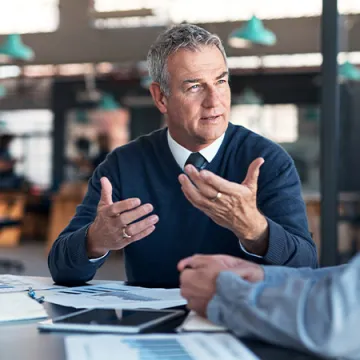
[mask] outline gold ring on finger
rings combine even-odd
[[[122,228],[122,232],[123,238],[130,239],[131,237],[132,236],[127,234],[126,229],[127,226],[126,225]]]
[[[209,199],[213,202],[214,202],[221,198],[222,194],[221,192],[218,192],[215,197],[214,197],[211,199]]]

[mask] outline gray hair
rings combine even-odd
[[[151,46],[147,56],[147,61],[149,73],[153,81],[159,83],[162,91],[166,96],[170,95],[169,75],[167,67],[167,61],[170,55],[171,55],[180,49],[186,49],[192,51],[197,51],[203,46],[216,46],[221,52],[224,58],[226,64],[227,64],[226,55],[223,45],[219,37],[198,26],[190,24],[180,24],[172,27],[160,34],[152,46]]]

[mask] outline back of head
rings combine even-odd
[[[185,49],[191,51],[197,51],[206,46],[216,46],[222,53],[226,63],[226,53],[219,37],[198,26],[190,24],[181,24],[172,27],[161,33],[151,47],[148,53],[147,60],[149,73],[153,81],[159,83],[163,93],[168,96],[170,92],[169,87],[169,75],[167,69],[167,60],[171,55],[180,49]]]
[[[102,151],[110,151],[110,136],[106,133],[99,133],[97,136],[97,140],[99,147]]]
[[[10,134],[0,134],[0,149],[5,150],[7,150],[10,144],[14,138],[14,136]]]

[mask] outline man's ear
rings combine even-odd
[[[161,113],[166,114],[167,112],[167,100],[165,96],[161,90],[160,87],[159,83],[154,82],[150,85],[149,89],[155,104]]]

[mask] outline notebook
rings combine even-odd
[[[6,294],[0,294],[0,322],[6,322],[15,321],[47,318],[47,314],[43,306],[35,300],[29,297],[27,293],[10,293]]]
[[[212,332],[223,332],[228,331],[225,327],[217,325],[206,319],[196,314],[195,312],[191,311],[186,318],[182,324],[176,329],[178,332],[187,331],[191,331]]]

